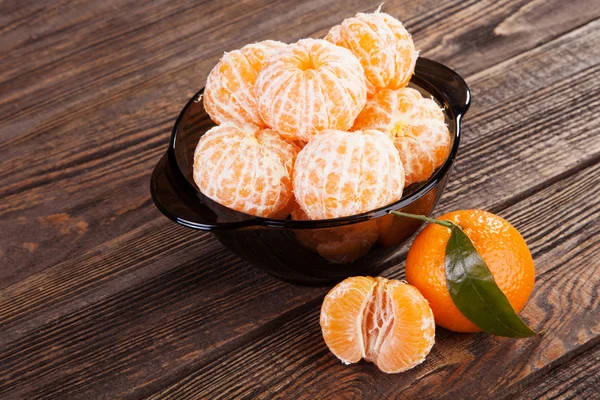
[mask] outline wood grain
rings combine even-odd
[[[557,367],[526,385],[520,385],[516,388],[512,388],[506,392],[511,392],[505,398],[520,399],[594,399],[600,397],[600,344],[585,351],[573,359]]]
[[[385,376],[370,364],[345,366],[329,352],[322,338],[318,322],[320,305],[286,323],[279,329],[213,361],[171,387],[157,394],[154,398],[271,398],[275,395],[285,398],[324,398],[335,393],[337,397],[368,398],[374,388],[382,398],[398,397],[407,398],[487,398],[522,380],[541,375],[568,353],[583,346],[600,344],[600,322],[596,317],[599,312],[600,265],[596,261],[600,254],[600,238],[597,234],[597,216],[600,211],[600,197],[588,195],[600,184],[600,164],[596,164],[543,190],[503,211],[501,215],[517,226],[530,247],[536,263],[537,282],[531,298],[521,315],[535,330],[543,330],[544,334],[532,339],[522,340],[495,337],[484,334],[455,334],[438,327],[434,348],[424,363],[403,374]],[[403,267],[398,267],[385,272],[388,277],[403,278]]]
[[[126,0],[106,2],[0,2],[0,66],[0,260],[9,267],[0,270],[0,397],[91,397],[138,396],[151,394],[254,340],[315,309],[327,289],[292,286],[273,279],[231,255],[209,235],[182,229],[160,216],[149,200],[148,184],[151,168],[165,149],[168,134],[178,110],[203,82],[207,73],[223,51],[257,40],[275,37],[289,42],[312,34],[319,37],[330,26],[356,11],[371,10],[373,5],[364,1],[336,2],[312,1],[172,2],[161,0],[141,3]],[[598,2],[578,0],[568,5],[558,1],[442,2],[424,1],[386,3],[383,9],[402,18],[425,55],[447,63],[469,77],[475,101],[465,123],[465,134],[459,161],[440,209],[482,207],[500,210],[598,161],[596,110],[598,106],[598,22],[587,24],[600,16]]]
[[[315,0],[299,4],[293,1],[247,2],[181,2],[153,1],[142,7],[131,1],[55,4],[3,3],[2,15],[16,14],[19,22],[2,26],[2,45],[9,50],[3,62],[0,107],[0,160],[0,196],[5,200],[1,205],[0,250],[14,267],[0,272],[0,287],[14,283],[32,274],[116,237],[157,217],[147,195],[147,182],[152,167],[164,149],[170,128],[181,106],[202,85],[206,75],[223,50],[239,47],[249,41],[276,37],[288,41],[313,34],[320,36],[329,27],[355,11],[371,9],[373,5],[358,1],[326,3]],[[480,70],[600,16],[595,1],[554,17],[563,2],[542,0],[531,3],[520,1],[496,2],[401,2],[385,4],[386,9],[404,20],[427,57],[441,58],[451,66],[464,63],[459,72],[466,74]],[[488,27],[504,25],[501,38]],[[452,39],[452,56],[441,44]],[[551,18],[556,26],[548,30],[547,20]],[[52,250],[60,244],[61,252]]]
[[[34,382],[48,392],[57,390],[53,380],[60,374],[60,390],[73,395],[92,382],[111,381],[121,387],[145,391],[161,384],[152,381],[176,365],[180,368],[192,368],[207,357],[214,357],[242,341],[265,333],[264,323],[284,322],[290,315],[279,317],[285,311],[294,316],[296,305],[308,301],[314,308],[327,288],[302,288],[285,284],[270,278],[237,260],[213,241],[173,225],[166,221],[143,227],[130,238],[121,238],[92,254],[87,253],[35,275],[3,291],[0,312],[7,321],[6,340],[9,356],[5,359],[7,383],[18,383],[25,389]],[[493,206],[499,200],[518,193],[509,191],[506,183],[500,185],[484,170],[491,187],[478,182],[478,189],[494,194],[489,197],[471,196],[469,201],[475,206]],[[465,147],[465,153],[481,148],[478,144],[496,136],[501,130],[478,121],[487,117],[492,121],[500,117],[494,112],[490,117],[476,108],[471,122],[481,127],[479,140],[472,138]],[[532,59],[562,58],[569,62],[564,49],[574,45],[567,37],[561,47],[552,42],[548,47],[553,50],[541,58],[537,53]],[[472,165],[455,175],[454,181],[460,182],[463,173],[475,178],[479,157],[465,157],[461,152],[461,161]],[[504,86],[504,95],[510,99],[526,87],[524,78],[515,77],[515,83]],[[534,164],[557,151],[555,147],[547,147],[542,153],[534,152],[519,162]],[[492,78],[480,78],[485,84],[499,86],[494,79],[504,79],[504,73],[495,68],[489,72]],[[588,83],[599,81],[586,77],[587,89],[574,86],[582,97],[594,95],[595,86]],[[85,308],[67,303],[84,293],[91,304]],[[443,210],[468,201],[457,194],[445,204]],[[569,130],[563,134],[570,138],[590,134],[587,130]],[[534,70],[527,57],[520,57],[513,62]],[[93,360],[101,358],[111,366],[98,369]],[[573,36],[586,44],[591,38],[574,31]],[[549,73],[556,80],[569,78],[552,69]],[[154,363],[157,358],[167,362],[158,369]],[[45,350],[49,345],[56,350],[51,358]],[[172,323],[165,326],[163,315],[169,315]],[[42,282],[51,283],[46,290],[39,290]],[[35,336],[22,335],[29,330],[35,330]],[[134,270],[136,277],[121,278]],[[72,353],[72,343],[77,343],[78,352]],[[549,102],[562,98],[558,95],[545,100]],[[149,358],[148,349],[150,343],[155,345]],[[178,269],[169,269],[171,261],[178,265]],[[543,130],[530,138],[543,137]],[[515,142],[523,149],[530,144]],[[111,377],[117,368],[120,378]],[[489,101],[501,102],[498,95]],[[529,90],[534,93],[538,88],[530,85]],[[196,254],[206,254],[208,258],[198,258]],[[236,293],[236,302],[231,301],[232,293]],[[282,300],[273,305],[272,297]],[[586,64],[581,62],[581,67],[585,72]],[[571,166],[577,168],[578,162],[572,162]],[[140,384],[132,385],[137,377]],[[566,92],[566,101],[572,93]],[[587,28],[592,33],[593,25]],[[499,176],[507,171],[498,171]],[[260,313],[248,311],[258,309]]]

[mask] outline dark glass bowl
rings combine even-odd
[[[151,195],[158,209],[167,217],[180,224],[193,229],[212,232],[223,245],[247,261],[273,275],[288,281],[305,284],[320,284],[334,282],[353,275],[375,275],[398,262],[398,253],[404,242],[418,230],[422,222],[390,215],[388,211],[395,210],[425,215],[429,215],[442,194],[459,147],[461,117],[467,112],[470,101],[470,91],[464,80],[454,71],[435,61],[419,58],[410,85],[428,96],[432,96],[445,110],[446,120],[453,139],[451,151],[445,163],[425,182],[408,187],[399,201],[366,213],[341,218],[311,221],[298,221],[289,219],[273,219],[251,216],[222,206],[200,193],[192,178],[193,154],[200,137],[214,125],[199,100],[203,89],[186,104],[175,123],[168,149],[156,166],[151,177]]]

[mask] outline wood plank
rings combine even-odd
[[[485,67],[491,67],[511,57],[547,42],[577,27],[582,26],[597,18],[600,8],[598,2],[582,0],[568,4],[561,2],[548,2],[543,0],[518,2],[506,1],[483,1],[464,8],[454,9],[452,13],[460,16],[458,20],[433,12],[421,25],[415,26],[415,35],[418,39],[418,45],[424,50],[423,55],[448,64],[462,74],[471,74]],[[526,43],[526,47],[520,47]]]
[[[326,3],[320,0],[299,3],[291,1],[217,3],[189,1],[176,3],[159,0],[143,3],[123,0],[111,3],[82,1],[74,4],[13,2],[0,5],[0,15],[16,15],[16,23],[2,23],[0,43],[8,50],[1,69],[0,128],[0,195],[4,200],[0,205],[0,254],[13,268],[0,270],[0,287],[6,287],[50,266],[73,257],[159,217],[148,199],[147,183],[151,169],[165,147],[169,131],[180,106],[203,84],[206,74],[224,49],[239,47],[246,42],[276,36],[288,42],[311,34],[318,36],[347,15],[372,8],[373,4],[360,1]],[[384,5],[387,11],[405,20],[423,54],[459,66],[460,73],[471,73],[552,38],[600,15],[595,2],[577,0],[570,12],[555,14],[563,2],[538,0],[527,6],[525,1],[485,2],[394,2]],[[487,26],[502,26],[503,35],[487,30]],[[551,30],[547,27],[550,17],[555,23]],[[229,6],[231,13],[222,12]]]
[[[520,399],[594,399],[600,397],[600,344],[590,349],[583,352],[576,357],[552,369],[547,373],[523,386],[518,384],[516,388],[510,387],[506,392],[511,393],[505,398]]]
[[[470,181],[478,184],[485,180],[496,184],[492,188],[503,187],[501,182],[506,174],[521,174],[523,179],[518,179],[526,187],[538,181],[543,181],[553,175],[553,169],[560,165],[560,158],[556,157],[554,147],[532,151],[529,143],[523,143],[523,134],[551,123],[558,132],[554,140],[557,147],[577,148],[576,152],[564,152],[558,156],[566,159],[562,166],[564,170],[578,166],[586,154],[598,154],[597,142],[592,141],[590,147],[590,139],[596,130],[574,124],[579,120],[590,121],[598,91],[598,80],[596,69],[588,69],[587,64],[592,63],[596,54],[592,53],[577,63],[582,72],[573,69],[560,74],[560,65],[548,71],[545,76],[533,76],[533,79],[521,77],[510,68],[505,68],[514,80],[505,79],[504,67],[501,73],[491,72],[495,79],[483,79],[486,85],[481,88],[476,81],[473,86],[474,93],[480,93],[483,105],[473,105],[473,116],[466,121],[466,135],[457,168],[458,172],[451,182],[445,195],[447,199],[457,197],[456,203],[469,200],[468,207],[480,207],[486,200],[486,196],[479,195],[475,196],[460,190]],[[555,115],[558,108],[564,104],[579,99],[590,99],[592,104],[582,105],[582,109],[587,111],[574,120],[567,117],[558,125],[553,118],[546,124],[543,116],[533,122],[528,117],[538,107],[548,111],[543,114]],[[502,159],[519,160],[518,164],[494,174],[489,174],[486,168],[479,174],[469,173],[480,156],[486,160]],[[499,150],[495,144],[501,139],[506,125],[505,121],[515,124],[527,123],[519,129],[520,136],[512,135],[508,144]],[[537,97],[539,93],[538,86],[531,86],[529,91],[524,92],[526,85],[551,76],[558,84],[543,91],[543,96]],[[77,227],[77,219],[72,227],[67,224],[75,218],[67,216],[58,216],[49,220],[60,229],[72,233]],[[528,77],[536,67],[528,63],[528,58],[516,60],[527,67],[523,75]],[[570,45],[566,42],[556,50],[567,63],[572,63],[568,53],[561,52]],[[490,194],[503,201],[513,194],[509,192],[504,194],[497,192]],[[522,96],[516,108],[509,109],[516,93]],[[536,171],[526,173],[522,170],[521,165],[531,165]],[[490,112],[478,111],[487,103],[494,109]],[[504,98],[499,98],[499,90],[489,85],[505,88]],[[469,135],[470,130],[481,132],[482,136]],[[15,235],[24,228],[17,226],[12,228]],[[501,107],[495,106],[504,99],[509,104]],[[547,95],[556,91],[562,94],[552,97]],[[580,42],[587,43],[588,37],[583,35]],[[486,93],[494,93],[494,98],[486,98]],[[21,285],[35,287],[33,283],[28,282]],[[596,43],[592,40],[589,45],[592,49]],[[581,49],[577,48],[571,51],[576,54]],[[85,189],[93,190],[94,183]],[[540,58],[537,50],[533,58]],[[561,87],[568,87],[567,91],[561,91]],[[543,139],[543,132],[539,132],[539,138]],[[481,190],[485,190],[486,186],[481,186]],[[577,131],[570,130],[573,126]],[[519,113],[516,119],[514,113]]]
[[[111,393],[140,395],[152,393],[181,376],[253,338],[260,337],[295,315],[304,315],[303,306],[312,309],[319,304],[327,288],[304,288],[280,282],[235,259],[224,248],[171,227],[166,222],[142,228],[121,244],[119,237],[96,253],[84,253],[70,262],[64,262],[0,292],[0,311],[7,322],[3,327],[5,357],[0,360],[6,367],[0,374],[0,390],[7,391],[18,387],[19,394],[64,393],[98,394],[110,387]],[[596,101],[600,78],[590,65],[597,55],[597,23],[593,23],[513,61],[528,74],[536,72],[535,63],[550,60],[570,66],[576,53],[579,61],[570,71],[558,66],[546,75],[519,74],[511,62],[478,76],[472,89],[502,86],[493,96],[485,96],[486,90],[482,90],[482,98],[496,108],[518,95],[526,97],[543,89],[549,79],[561,86],[573,75],[572,90],[557,91],[554,97],[541,96],[533,113],[523,114],[518,107],[507,110],[506,119],[532,132],[528,139],[514,143],[524,153],[515,165],[496,171],[483,171],[479,159],[464,157],[472,148],[479,149],[505,131],[503,127],[492,124],[498,116],[486,112],[487,103],[474,102],[472,120],[480,129],[472,130],[467,119],[461,162],[465,165],[455,173],[454,181],[459,181],[468,173],[476,182],[483,173],[489,178],[474,186],[463,182],[462,192],[449,188],[457,193],[444,200],[441,210],[475,207],[493,208],[527,192],[534,182],[500,179],[507,174],[519,176],[520,165],[537,165],[542,179],[554,179],[597,159],[598,151],[593,142],[564,149],[569,155],[576,150],[578,159],[566,155],[551,164],[548,159],[564,146],[564,140],[576,142],[579,136],[584,140],[599,129],[582,124],[558,123],[559,132],[557,139],[535,152],[526,151],[532,144],[547,137],[547,132],[536,128],[544,119],[539,110],[549,109],[553,104],[581,98]],[[594,109],[583,107],[581,119],[593,120]],[[517,150],[499,147],[498,151],[512,157]],[[163,259],[159,256],[171,246],[177,247]],[[478,192],[465,196],[468,187],[477,187]],[[512,71],[513,80],[505,80],[505,70]],[[54,286],[40,286],[45,281],[61,283]],[[146,250],[149,258],[140,257]],[[87,273],[99,269],[98,275]]]
[[[16,14],[17,22],[2,27],[2,46],[12,54],[7,60],[0,79],[15,86],[17,99],[35,90],[42,95],[41,85],[54,85],[59,82],[40,82],[39,76],[68,81],[74,79],[85,82],[82,78],[95,70],[92,66],[109,59],[113,65],[128,63],[133,55],[129,48],[135,47],[136,66],[145,69],[146,65],[178,57],[177,64],[194,62],[194,54],[183,54],[181,45],[190,51],[200,45],[200,51],[214,43],[222,46],[233,40],[243,40],[236,28],[246,23],[255,29],[243,31],[247,39],[248,32],[269,32],[262,27],[276,28],[283,41],[310,35],[321,36],[330,25],[355,12],[368,10],[373,5],[355,0],[342,4],[332,2],[312,1],[299,5],[289,2],[255,2],[244,4],[230,2],[183,2],[151,1],[141,8],[133,1],[121,0],[108,3],[84,2],[63,7],[57,2],[43,5],[24,4],[7,4],[0,8],[4,15]],[[517,54],[520,49],[513,45],[515,41],[537,44],[546,40],[551,35],[563,33],[598,16],[600,11],[593,1],[577,0],[559,20],[553,11],[560,15],[561,3],[513,1],[497,2],[417,2],[411,3],[393,2],[385,5],[387,11],[400,17],[417,35],[423,30],[424,49],[444,47],[444,55],[461,53],[464,47],[473,48],[472,27],[478,27],[478,40],[479,52],[488,52],[494,56],[486,66],[505,58],[502,53]],[[48,86],[44,96],[35,96],[31,100],[48,104]],[[120,75],[119,67],[108,71],[108,75]],[[8,96],[0,104],[7,105],[14,97]],[[475,64],[471,61],[463,63],[466,68],[473,68]],[[463,37],[466,33],[470,36],[467,47]],[[107,74],[106,67],[103,72],[97,70],[102,76]],[[222,12],[227,8],[232,9],[230,13]],[[260,13],[260,18],[255,18],[255,13]],[[30,79],[33,73],[38,79]],[[237,7],[243,12],[235,13]],[[74,64],[79,68],[69,69]]]
[[[155,398],[272,398],[275,394],[283,398],[323,398],[334,393],[339,397],[426,398],[452,399],[461,398],[489,398],[493,395],[504,393],[504,388],[534,375],[547,382],[550,367],[563,357],[582,346],[600,344],[599,296],[600,266],[596,261],[600,254],[600,237],[597,233],[597,217],[600,212],[600,198],[590,195],[600,184],[600,162],[541,191],[503,211],[501,215],[517,226],[530,246],[536,264],[537,280],[532,296],[521,315],[537,330],[544,330],[544,334],[528,340],[518,340],[479,334],[457,334],[438,328],[434,348],[424,363],[403,374],[387,375],[380,372],[371,364],[343,365],[325,346],[319,327],[319,304],[266,335],[248,343],[209,363],[174,385],[156,394]],[[560,374],[566,381],[584,377],[594,380],[593,374],[578,370]],[[396,267],[384,275],[403,279],[403,267]],[[550,392],[564,389],[569,384],[565,381],[545,388]],[[583,363],[594,362],[585,356]]]

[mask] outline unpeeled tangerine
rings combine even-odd
[[[336,130],[327,130],[315,136],[298,154],[294,170],[293,183],[297,202],[310,219],[322,219],[342,217],[366,212],[389,204],[401,198],[404,184],[404,172],[399,155],[388,135],[376,130],[347,132]]]
[[[254,86],[259,72],[268,59],[280,49],[285,48],[286,44],[277,41],[267,40],[262,42],[247,45],[238,50],[225,53],[221,60],[211,71],[208,76],[203,97],[205,109],[213,121],[220,125],[225,122],[244,123],[250,123],[264,128],[265,125],[258,111],[256,97],[254,91]]]
[[[224,123],[211,129],[201,137],[194,154],[193,178],[201,192],[211,199],[229,208],[249,214],[264,217],[284,218],[288,215],[293,200],[292,177],[294,162],[299,149],[294,145],[283,140],[278,133],[270,129],[261,130],[259,127],[249,124]]]

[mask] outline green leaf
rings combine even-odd
[[[484,331],[495,335],[520,338],[533,336],[537,334],[526,325],[514,310],[505,295],[497,285],[487,265],[475,248],[468,236],[457,225],[450,223],[451,235],[446,247],[445,268],[447,286],[454,303],[463,315],[477,326]]]

